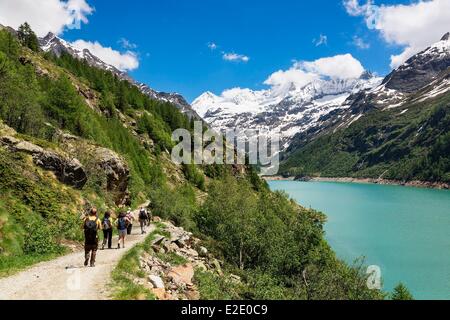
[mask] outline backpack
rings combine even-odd
[[[111,222],[109,218],[105,218],[103,221],[103,224],[102,225],[104,230],[109,230],[113,227],[112,226]]]
[[[142,209],[139,214],[139,219],[142,220],[147,220],[148,218],[148,216],[145,210],[143,209]]]
[[[86,243],[93,244],[95,244],[97,241],[97,235],[98,227],[97,225],[98,219],[94,220],[87,219],[84,226]]]
[[[123,230],[127,229],[127,223],[125,218],[119,218],[118,223],[118,228],[119,230]]]

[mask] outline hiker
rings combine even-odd
[[[148,223],[149,217],[147,210],[143,207],[141,207],[139,213],[139,221],[142,235],[146,234],[146,228]]]
[[[90,264],[91,267],[95,267],[95,263],[98,246],[98,231],[102,229],[101,223],[97,216],[97,208],[92,208],[88,216],[84,219],[83,226],[85,237],[85,261],[84,266],[86,267]]]
[[[131,210],[131,209],[132,208],[128,209],[126,216],[129,222],[128,226],[127,227],[127,234],[130,235],[131,235],[132,231],[134,218],[133,214]]]
[[[103,220],[102,221],[102,226],[104,238],[103,239],[102,250],[106,249],[105,248],[105,245],[108,244],[108,249],[112,249],[113,226],[113,225],[110,211],[107,211],[104,216]]]
[[[127,233],[127,229],[130,222],[128,219],[126,214],[122,212],[121,212],[116,222],[117,230],[118,228],[119,236],[118,249],[120,249],[121,247],[120,241],[122,241],[122,248],[126,248],[125,247],[125,240]]]

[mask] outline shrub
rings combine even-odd
[[[40,219],[35,219],[37,220],[32,220],[26,223],[24,227],[26,234],[23,250],[24,254],[37,254],[60,253],[64,251],[63,247],[58,244],[57,241],[58,230],[52,227],[49,223],[44,220]]]

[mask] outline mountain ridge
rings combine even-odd
[[[269,130],[269,132],[280,132],[282,137],[283,148],[287,147],[296,133],[309,130],[316,125],[320,118],[340,108],[345,108],[344,103],[349,96],[360,91],[371,88],[379,84],[382,79],[375,76],[366,70],[359,78],[347,79],[320,79],[312,81],[305,85],[298,87],[294,83],[290,83],[285,86],[258,91],[237,88],[226,91],[219,97],[209,92],[205,92],[192,103],[193,108],[215,129],[224,130],[239,127],[249,129]]]
[[[182,95],[175,93],[169,93],[156,91],[146,84],[136,81],[127,73],[104,61],[93,54],[87,49],[80,50],[76,48],[71,44],[63,39],[50,32],[44,37],[39,39],[39,43],[43,52],[51,52],[59,57],[64,52],[69,54],[78,59],[85,60],[92,66],[111,72],[120,79],[125,80],[138,87],[141,92],[153,99],[165,102],[170,102],[176,106],[185,114],[194,119],[201,120],[200,116],[194,111]]]
[[[384,179],[407,182],[415,180],[446,183],[450,182],[449,150],[450,78],[450,42],[446,33],[442,39],[425,50],[415,55],[386,77],[380,85],[370,90],[357,93],[348,99],[349,108],[338,112],[326,120],[320,131],[314,131],[297,134],[283,156],[281,167],[281,173],[286,176],[342,177]]]

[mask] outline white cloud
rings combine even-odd
[[[313,43],[314,43],[316,47],[323,45],[327,45],[328,43],[328,37],[325,35],[321,34],[319,38],[320,39],[313,39]]]
[[[374,5],[372,1],[369,1],[364,4],[360,4],[358,0],[344,0],[344,5],[348,13],[353,16],[363,16],[368,28],[379,32],[385,41],[390,44],[399,45],[404,48],[402,53],[391,57],[391,67],[396,68],[414,54],[426,48],[430,45],[438,41],[440,37],[450,30],[450,0],[432,0],[426,1],[422,0],[416,1],[408,5]]]
[[[63,33],[65,29],[79,29],[82,23],[88,23],[88,16],[93,13],[94,9],[84,0],[70,0],[66,1],[58,0],[0,0],[0,23],[6,26],[12,27],[16,29],[25,21],[29,23],[38,36],[45,36],[49,31],[58,34]]]
[[[136,49],[138,46],[127,39],[125,38],[121,38],[118,42],[124,49],[131,50]]]
[[[223,59],[227,61],[238,62],[242,62],[247,63],[250,59],[248,56],[240,54],[232,53],[223,53]]]
[[[133,70],[139,68],[139,60],[137,54],[131,51],[127,51],[122,53],[109,47],[104,47],[98,42],[92,42],[81,40],[76,41],[71,44],[79,50],[87,49],[93,54],[105,62],[114,66],[120,70],[125,71]]]
[[[368,49],[370,48],[370,44],[364,41],[361,37],[355,36],[353,38],[353,44],[360,49]]]
[[[213,42],[209,42],[211,43],[208,43],[208,48],[213,51],[217,49],[218,47],[219,46],[215,43]]]
[[[298,61],[289,69],[285,71],[281,70],[274,73],[263,83],[275,87],[283,87],[287,85],[294,84],[298,87],[303,87],[314,80],[322,78],[347,79],[360,77],[364,71],[364,69],[360,62],[350,54],[345,54],[332,57],[323,58],[313,61]]]
[[[348,14],[355,16],[365,15],[368,11],[373,2],[373,1],[368,0],[366,4],[362,5],[359,2],[359,0],[344,0],[344,5]]]
[[[342,55],[337,55],[333,57],[322,58],[311,62],[298,62],[294,65],[299,68],[302,68],[308,72],[315,73],[319,75],[328,77],[332,78],[343,79],[356,78],[360,76],[364,71],[362,64],[350,54],[346,54]]]
[[[283,86],[288,85],[292,83],[299,87],[303,87],[314,80],[320,78],[317,74],[305,72],[305,71],[300,69],[296,66],[295,66],[285,71],[280,70],[272,74],[263,84],[269,85],[273,87]]]

